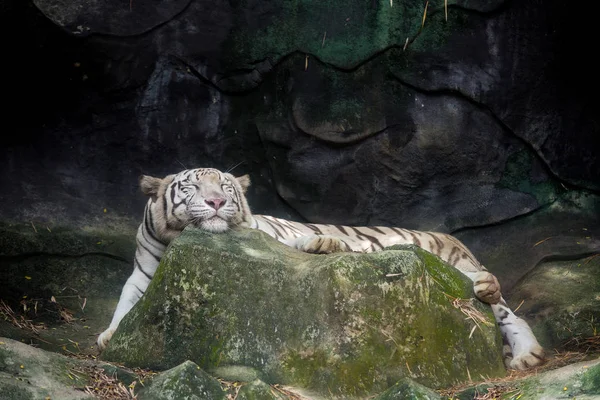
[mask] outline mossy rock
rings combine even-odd
[[[218,380],[204,372],[198,365],[190,361],[185,362],[169,370],[162,373],[153,379],[149,385],[139,392],[138,396],[139,400],[224,400],[226,394]]]
[[[575,363],[545,372],[539,372],[526,378],[496,383],[486,383],[470,387],[453,394],[451,398],[457,400],[471,400],[493,388],[496,393],[502,392],[502,394],[496,395],[495,399],[504,400],[525,399],[530,400],[555,400],[562,399],[591,400],[600,398],[600,359]]]
[[[59,354],[42,350],[7,338],[0,337],[0,400],[25,400],[50,399],[73,400],[92,399],[96,397],[85,392],[85,387],[95,385],[95,372],[100,371],[111,376],[115,376],[121,384],[126,386],[138,379],[134,374],[121,368],[102,362],[69,358]]]
[[[586,400],[596,399],[600,398],[600,359],[593,361],[587,361],[569,365],[560,369],[554,370],[526,379],[518,384],[519,392],[524,399],[541,400],[569,399]]]
[[[452,304],[453,298],[472,298],[472,284],[466,277],[431,254],[413,246],[398,248],[370,254],[345,253],[318,255],[303,253],[281,244],[259,230],[243,230],[216,235],[189,228],[170,245],[146,293],[122,322],[102,357],[131,366],[166,369],[190,359],[209,372],[228,366],[245,366],[259,371],[259,378],[268,383],[290,384],[336,397],[350,398],[380,393],[406,376],[435,389],[468,380],[469,372],[492,377],[505,375],[501,355],[501,339],[489,307],[476,301],[473,306],[488,320],[471,334],[474,323]]]
[[[408,378],[404,378],[379,396],[374,399],[377,400],[441,400],[440,395],[434,391]]]
[[[290,398],[275,391],[271,386],[260,380],[256,380],[242,386],[237,394],[236,400],[284,400]]]

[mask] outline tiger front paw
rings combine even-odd
[[[494,275],[486,271],[479,271],[475,277],[474,282],[474,291],[477,298],[483,302],[490,304],[495,304],[499,302],[501,298],[501,293],[499,281],[497,279]]]
[[[109,328],[100,334],[98,338],[97,343],[99,350],[102,351],[106,348],[114,333],[116,329],[116,328],[109,327]]]
[[[339,237],[328,235],[315,235],[299,238],[299,239],[296,247],[300,250],[308,253],[323,254],[328,254],[338,252],[346,252],[351,250],[347,244]]]

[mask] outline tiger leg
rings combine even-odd
[[[503,350],[504,356],[504,360],[506,367],[518,370],[523,370],[541,365],[545,362],[545,353],[543,349],[537,341],[531,329],[526,321],[516,316],[508,306],[502,297],[499,302],[491,305],[496,321],[501,331],[505,345]]]
[[[309,253],[326,254],[338,252],[349,252],[353,250],[350,247],[342,238],[331,235],[309,235],[307,236],[302,236],[294,240],[291,246],[301,251]]]
[[[120,322],[123,318],[138,301],[147,288],[150,282],[150,280],[143,272],[136,268],[123,287],[121,295],[111,322],[108,328],[99,335],[97,342],[100,351],[105,349],[112,337]]]
[[[516,316],[506,303],[502,297],[500,289],[500,285],[496,277],[486,270],[480,271],[461,271],[472,280],[475,294],[477,298],[483,302],[490,304],[498,326],[499,326],[505,345],[503,351],[504,360],[506,367],[519,370],[523,370],[540,365],[545,361],[543,348],[540,346],[526,321]]]

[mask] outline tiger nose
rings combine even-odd
[[[205,203],[216,210],[217,210],[223,206],[226,202],[227,200],[224,198],[211,198],[209,199],[205,199]]]

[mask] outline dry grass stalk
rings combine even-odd
[[[582,337],[578,336],[570,339],[564,344],[564,348],[572,350],[578,352],[586,353],[593,352],[591,353],[600,352],[600,335],[595,335],[588,337]]]
[[[422,19],[422,21],[421,30],[424,26],[424,24],[426,20],[428,4],[429,2],[427,1],[425,5],[424,11]]]
[[[73,315],[72,311],[71,311],[57,302],[54,296],[52,296],[50,300],[51,302],[55,304],[58,309],[58,311],[59,319],[64,321],[67,323],[72,323],[75,319]]]
[[[552,238],[553,237],[549,237],[544,239],[540,241],[539,241],[536,243],[535,243],[533,247],[535,247],[539,245]]]
[[[132,368],[133,372],[139,377],[139,381],[141,386],[144,386],[144,382],[157,374],[157,372],[151,370],[138,368]]]
[[[556,352],[546,363],[538,367],[523,371],[510,370],[506,377],[494,379],[487,378],[482,376],[480,381],[470,382],[463,383],[447,389],[440,390],[439,393],[443,396],[449,398],[453,398],[459,393],[469,388],[481,385],[490,385],[485,393],[480,393],[473,400],[485,400],[500,399],[500,395],[509,395],[509,399],[516,399],[520,397],[521,391],[516,387],[515,382],[538,374],[547,371],[557,369],[575,363],[589,359],[590,355],[585,353],[577,352]],[[525,400],[521,396],[520,400]]]
[[[39,323],[35,324],[30,320],[26,319],[24,315],[17,316],[14,312],[11,307],[6,304],[3,300],[0,300],[0,314],[5,320],[9,322],[14,326],[18,328],[30,331],[37,335],[41,332],[39,331],[46,329],[46,327],[43,323]]]
[[[466,315],[468,319],[472,320],[476,324],[471,331],[469,337],[471,337],[476,327],[481,328],[479,323],[490,326],[494,324],[488,321],[484,314],[480,311],[474,306],[472,298],[468,299],[459,299],[444,293],[446,296],[452,300],[452,305]]]
[[[224,389],[226,392],[227,390],[226,400],[236,400],[240,389],[242,386],[239,382],[229,381],[219,378],[217,378],[219,382]]]
[[[135,381],[127,387],[114,376],[108,376],[105,370],[99,367],[91,366],[77,371],[78,372],[88,375],[91,379],[91,383],[84,387],[83,391],[98,398],[113,400],[131,400],[137,398],[134,392],[137,381]]]
[[[473,400],[495,400],[500,399],[504,395],[511,394],[513,399],[514,398],[518,397],[521,392],[519,389],[509,386],[499,386],[495,386],[488,388],[486,393],[478,394]]]
[[[515,313],[517,312],[524,303],[525,300],[523,299],[520,303],[513,311]]]
[[[490,387],[483,389],[486,393],[480,393],[478,388],[473,400],[486,400],[499,399],[501,395],[513,392],[517,393],[520,391],[509,383],[497,381],[491,382],[488,380],[484,380],[479,382],[470,382],[452,387],[447,389],[439,390],[438,393],[444,398],[452,399],[456,398],[456,395],[469,388],[480,385],[490,385]]]
[[[290,391],[278,384],[274,384],[276,385],[271,385],[271,388],[275,390],[277,392],[282,394],[291,400],[306,400],[305,398],[301,396],[296,393]]]
[[[109,400],[136,399],[135,390],[138,385],[143,387],[145,381],[158,373],[151,370],[136,368],[128,369],[133,372],[138,379],[127,387],[114,376],[109,376],[101,366],[89,365],[79,369],[73,368],[69,369],[69,372],[80,379],[82,378],[79,374],[89,377],[88,384],[81,390],[98,398]],[[91,354],[77,353],[69,352],[66,356],[81,360],[96,360],[96,356]],[[122,368],[127,368],[117,363],[104,363]]]
[[[539,370],[542,371],[550,370],[560,368],[564,366],[582,361],[589,358],[589,354],[587,353],[576,351],[567,351],[563,352],[555,352],[554,356],[545,363]]]
[[[72,323],[75,318],[74,319],[73,315],[68,309],[61,307],[61,308],[59,311],[59,315],[61,320],[65,321],[67,323]]]
[[[445,9],[445,20],[447,23],[448,19],[448,1],[446,0],[444,1],[445,5],[444,3]]]
[[[219,378],[218,380],[222,386],[228,393],[226,396],[226,400],[236,400],[238,396],[240,390],[243,386],[242,382],[237,382],[229,381]],[[306,400],[306,399],[297,394],[286,389],[278,384],[274,384],[276,385],[271,385],[271,390],[275,396],[277,393],[282,394],[289,400]]]

